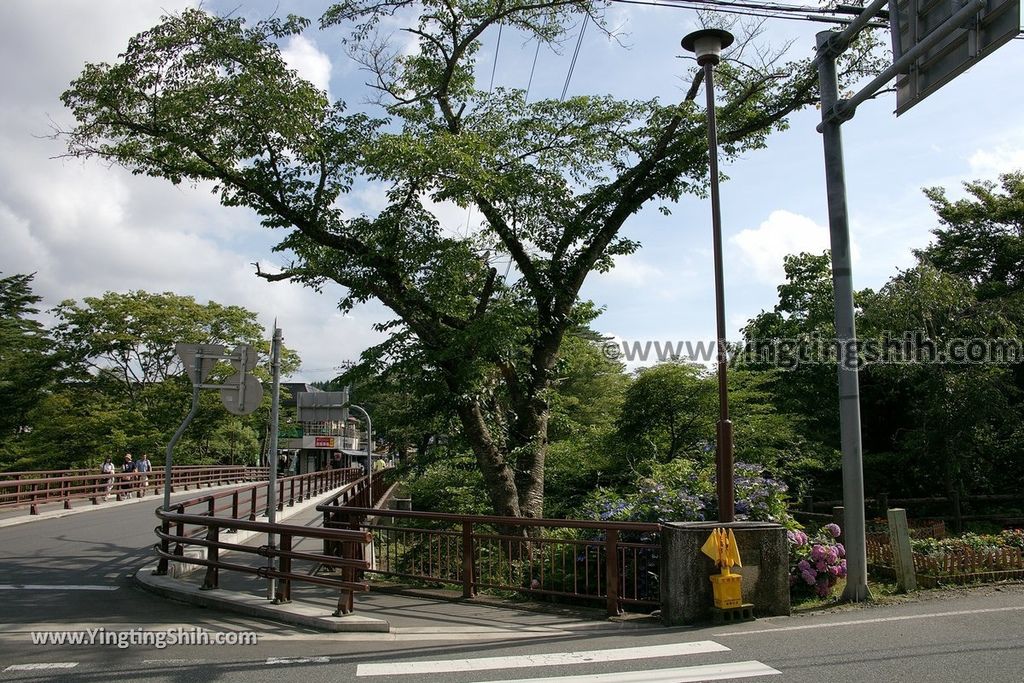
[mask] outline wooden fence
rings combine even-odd
[[[1007,580],[1024,579],[1024,551],[1017,548],[1004,547],[981,551],[965,548],[954,549],[934,554],[913,553],[913,562],[918,585],[928,589],[944,584],[986,583]],[[866,540],[867,560],[872,573],[890,578],[894,576],[894,557],[887,534],[868,534]]]

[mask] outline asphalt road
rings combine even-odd
[[[1024,682],[1024,585],[924,594],[906,603],[766,619],[732,626],[669,629],[652,626],[588,621],[567,616],[509,618],[507,610],[494,611],[493,630],[450,625],[402,627],[389,634],[324,634],[223,614],[154,597],[133,587],[129,576],[151,556],[154,500],[108,509],[97,509],[61,519],[40,520],[0,530],[0,680],[107,680],[121,678],[145,681],[343,681],[431,683],[468,683],[474,681],[522,681],[556,683],[677,683],[694,680],[781,680],[813,683],[888,681],[913,682]],[[256,645],[133,645],[121,648],[112,641],[167,631],[189,635],[198,627],[212,634],[256,633]],[[32,632],[61,630],[112,640],[110,645],[33,644]]]

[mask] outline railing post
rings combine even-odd
[[[333,613],[336,617],[345,615],[353,612],[354,608],[354,598],[353,591],[350,589],[341,588],[336,611]],[[350,551],[350,548],[354,548],[356,544],[350,541],[339,541],[337,545],[339,549],[339,556],[346,560],[355,557],[355,553]],[[348,566],[344,566],[342,569],[342,580],[346,582],[355,582],[355,568]]]
[[[250,508],[249,521],[255,521],[256,518],[257,494],[258,487],[253,486],[250,490]]]
[[[286,553],[290,553],[292,548],[292,538],[290,534],[281,534],[280,539],[279,571],[284,574],[289,574],[291,571],[291,557]],[[290,591],[291,581],[290,577],[282,576],[277,583],[277,593],[274,602],[276,604],[290,603]]]
[[[201,590],[212,590],[218,588],[219,582],[219,569],[215,564],[219,562],[219,527],[213,524],[208,527],[207,540],[214,544],[207,547],[207,560],[214,564],[208,565],[206,575]]]
[[[161,539],[160,545],[162,553],[169,553],[170,551],[169,540],[165,537],[170,534],[170,520],[164,519],[161,524],[161,528],[164,538]],[[163,555],[161,555],[157,568],[154,572],[155,575],[166,575],[168,571],[168,559]]]
[[[608,529],[606,536],[606,580],[607,612],[608,616],[618,616],[621,612],[619,604],[619,578],[618,555],[618,529]]]
[[[66,480],[61,480],[61,496],[63,500],[63,505],[64,509],[71,509],[71,504],[69,496],[70,495],[69,491],[70,483]]]
[[[293,506],[295,499],[295,477],[290,477],[289,480],[290,485],[290,489],[289,506]],[[281,494],[280,499],[284,500],[283,499],[283,479],[281,485]]]
[[[322,543],[323,545],[323,555],[331,555],[333,550],[331,542],[328,538],[324,538]],[[326,529],[331,528],[329,524],[331,516],[329,512],[325,509],[323,512],[322,528]]]
[[[474,546],[472,530],[472,521],[468,520],[463,520],[462,525],[462,550],[463,598],[470,598],[475,595],[474,556]]]
[[[232,492],[232,511],[231,515],[232,519],[238,519],[239,509],[239,495],[237,489]]]
[[[184,522],[179,521],[176,526],[176,536],[178,537],[173,554],[179,556],[184,556],[184,549],[180,539],[184,537]],[[176,510],[178,515],[184,515],[184,505],[179,505]]]

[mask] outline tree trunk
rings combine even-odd
[[[460,402],[456,409],[468,439],[472,447],[482,474],[489,498],[496,515],[518,517],[521,513],[515,478],[508,462],[495,443],[485,421],[479,403],[475,400]]]
[[[545,462],[547,446],[547,429],[548,417],[547,408],[540,399],[534,398],[521,414],[517,416],[517,437],[515,446],[518,456],[517,460],[516,483],[519,506],[522,516],[536,518],[543,517],[544,497]]]

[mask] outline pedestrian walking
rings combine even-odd
[[[107,456],[101,466],[101,474],[109,475],[106,481],[106,487],[104,499],[105,500],[109,499],[114,483],[115,467],[110,456]]]
[[[121,468],[124,480],[121,486],[126,495],[130,495],[136,467],[130,452],[124,456],[124,461]]]
[[[148,454],[144,453],[136,464],[135,469],[139,476],[143,489],[147,488],[149,483],[149,474],[152,470],[152,464],[148,458]]]

